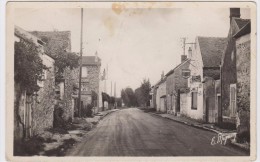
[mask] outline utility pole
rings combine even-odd
[[[81,114],[81,85],[82,69],[82,47],[83,33],[82,34],[83,30],[83,8],[81,8],[81,26],[80,41],[80,62],[79,77],[79,87],[78,100],[79,104],[78,105],[78,113],[79,117],[83,116]]]

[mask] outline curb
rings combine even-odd
[[[164,117],[159,114],[154,113],[150,112],[149,113],[153,115],[154,115],[170,120],[183,124],[197,128],[204,130],[210,131],[218,134],[223,133],[225,132],[218,131],[214,129],[209,128],[207,127],[194,124],[193,124],[186,122],[173,119],[168,117]],[[248,149],[234,142],[232,142],[229,144],[233,147],[243,150],[247,152],[250,152],[250,148]]]
[[[106,116],[110,114],[119,110],[118,108],[117,110],[111,111],[102,116],[101,119],[102,119]]]
[[[162,117],[163,118],[164,118],[175,121],[176,122],[181,123],[186,125],[196,127],[194,128],[199,128],[205,130],[211,131],[217,133],[224,133],[222,132],[218,131],[214,129],[209,128],[204,126],[202,126],[195,124],[191,124],[187,122],[183,121],[176,120],[168,117],[164,117],[158,114],[154,113],[149,113],[151,114]]]

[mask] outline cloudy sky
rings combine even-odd
[[[118,8],[115,6],[111,8],[84,8],[83,51],[83,55],[94,55],[96,51],[102,60],[102,70],[108,66],[108,75],[109,79],[107,87],[110,89],[110,81],[116,82],[117,86],[117,94],[120,94],[120,90],[128,86],[134,89],[139,86],[143,78],[149,78],[152,84],[156,83],[160,78],[162,71],[166,73],[180,63],[180,57],[183,51],[180,37],[187,37],[189,42],[193,42],[196,36],[221,37],[226,37],[229,29],[229,9],[206,8],[144,8],[140,9],[128,8]],[[15,10],[15,24],[28,31],[36,30],[41,31],[52,31],[56,30],[61,31],[71,31],[72,52],[79,52],[80,42],[80,9],[76,8],[57,9],[53,8],[43,8],[39,9],[23,8]],[[250,18],[249,10],[241,9],[241,18]]]

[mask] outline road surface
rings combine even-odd
[[[189,126],[156,116],[142,111],[136,108],[129,108],[114,112],[108,115],[102,120],[100,121],[98,125],[85,136],[83,140],[70,150],[67,155],[72,156],[243,156],[247,154],[239,150],[237,150],[231,147],[225,146],[219,144],[215,145],[211,145],[211,138],[218,135],[217,134]]]

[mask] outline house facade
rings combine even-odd
[[[186,77],[185,79],[182,75],[182,70],[184,69],[188,69],[189,67],[189,60],[186,55],[183,55],[182,57],[181,64],[177,65],[174,69],[170,70],[166,75],[166,87],[167,105],[167,113],[170,113],[175,115],[180,114],[180,95],[182,90],[187,88],[188,86],[188,82]]]
[[[18,140],[22,138],[26,138],[40,134],[46,129],[53,127],[53,117],[55,97],[55,75],[54,66],[55,60],[44,52],[43,48],[45,44],[42,40],[30,33],[15,25],[15,42],[21,42],[32,43],[42,50],[40,50],[39,55],[42,59],[42,63],[50,69],[43,71],[43,75],[42,80],[37,82],[38,86],[40,87],[39,91],[38,91],[33,94],[29,94],[25,91],[21,92],[21,87],[15,82],[15,110],[14,115],[15,113],[14,120],[14,140]],[[17,95],[18,93],[21,93],[20,101]]]
[[[56,93],[59,97],[59,98],[63,103],[63,111],[64,109],[63,118],[67,121],[72,121],[74,117],[75,112],[75,108],[78,106],[77,94],[75,94],[75,89],[78,89],[77,84],[79,80],[78,78],[79,76],[79,68],[73,69],[71,69],[68,67],[64,69],[63,78],[60,78],[55,80],[56,88]],[[46,44],[44,48],[45,51],[54,58],[58,56],[56,55],[64,54],[67,52],[71,52],[71,32],[69,31],[32,31],[34,32],[30,32],[43,40]]]
[[[162,73],[161,80],[156,84],[155,88],[156,86],[156,111],[162,112],[166,112],[167,111],[167,107],[166,92],[166,79],[164,75]]]
[[[82,56],[82,70],[81,89],[81,100],[83,104],[85,107],[89,104],[92,104],[94,108],[94,113],[96,113],[100,111],[99,108],[101,105],[99,105],[100,95],[100,74],[101,60],[97,55],[95,56]]]
[[[191,70],[191,75],[188,81],[189,92],[187,94],[187,108],[186,115],[192,118],[204,121],[205,122],[209,122],[213,123],[218,121],[218,106],[216,106],[216,103],[220,103],[215,99],[220,99],[215,96],[219,95],[216,90],[219,88],[214,85],[220,86],[219,80],[220,78],[220,65],[223,51],[226,45],[226,38],[208,37],[197,37],[195,40],[195,44],[193,47],[189,57],[190,59],[189,69]]]
[[[235,40],[240,37],[234,37],[234,35],[244,28],[246,24],[248,24],[250,20],[246,19],[241,19],[240,16],[240,9],[238,8],[231,8],[230,11],[230,27],[229,32],[227,37],[228,41],[227,45],[225,49],[221,64],[221,83],[222,81],[221,90],[221,96],[222,118],[222,122],[226,122],[236,124],[237,114],[238,109],[237,108],[237,96],[236,92],[238,91],[237,86],[237,74],[239,73],[237,67],[237,57],[238,57],[236,45],[242,39]],[[243,54],[239,56],[239,57],[243,56]]]

